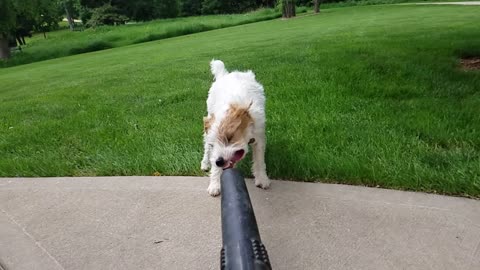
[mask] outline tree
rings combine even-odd
[[[0,0],[0,58],[5,59],[10,57],[10,41],[13,41],[13,46],[15,46],[17,41],[21,45],[25,45],[25,36],[31,36],[33,30],[45,32],[53,29],[57,27],[58,23],[61,19],[61,14],[59,11],[57,0]]]
[[[295,0],[281,0],[282,6],[281,4],[282,13],[282,17],[284,18],[288,18],[295,17],[296,15],[295,4]]]
[[[266,7],[271,8],[275,7],[276,1],[277,0],[257,0],[256,3],[256,7]]]
[[[300,6],[311,7],[313,5],[313,1],[316,1],[314,0],[296,0],[296,5]],[[346,0],[342,0],[340,1],[344,1]]]
[[[257,0],[236,0],[238,1],[230,0],[204,0],[202,3],[202,14],[217,14],[236,13],[240,13],[254,9],[257,7]]]
[[[215,14],[226,13],[226,5],[224,1],[220,0],[204,0],[202,3],[202,10],[201,8],[202,14]]]
[[[156,18],[173,18],[178,16],[179,10],[178,1],[176,0],[157,0],[156,2],[155,0],[156,10]]]
[[[200,15],[201,13],[202,4],[202,0],[181,0],[180,5],[180,15],[183,16],[189,16]]]
[[[52,0],[39,0],[35,1],[31,1],[35,3],[32,14],[33,20],[33,27],[35,31],[39,32],[43,32],[45,39],[46,37],[46,32],[54,30],[58,28],[58,24],[62,19],[63,10],[59,2]]]
[[[79,17],[82,22],[84,25],[89,21],[92,16],[92,9],[89,8],[84,6],[81,6],[78,8],[79,12]]]
[[[89,8],[95,8],[100,7],[113,1],[107,0],[80,0],[80,5]]]
[[[80,4],[83,8],[81,13],[82,21],[87,22],[94,14],[94,13],[98,15],[101,10],[97,10],[106,6],[110,6],[118,16],[125,16],[132,20],[139,21],[145,21],[160,18],[169,18],[178,16],[179,11],[178,0],[139,0],[135,1],[125,0],[80,0]]]
[[[0,3],[0,59],[8,59],[10,56],[10,50],[9,41],[11,37],[11,33],[15,27],[16,18],[14,6],[12,0],[2,0]]]
[[[70,30],[73,31],[75,27],[74,17],[76,4],[77,4],[78,0],[59,0],[59,6],[62,6],[65,12],[65,15],[69,25]]]
[[[201,10],[202,14],[218,14],[241,13],[253,10],[260,7],[274,7],[277,0],[203,0],[201,4]],[[186,4],[193,0],[183,0]]]
[[[314,0],[314,13],[319,13],[320,9],[320,0]]]
[[[93,10],[92,15],[90,19],[86,24],[86,25],[94,28],[101,25],[111,25],[124,24],[129,18],[124,15],[120,14],[119,9],[115,6],[110,5],[112,4],[106,4]]]
[[[90,20],[92,17],[95,8],[101,7],[102,6],[111,2],[112,1],[106,0],[79,0],[79,4],[78,2],[79,8],[80,18],[83,24],[87,26],[89,26],[87,24]]]
[[[27,10],[18,10],[16,16],[15,27],[12,32],[19,45],[26,45],[25,37],[31,37],[33,31],[36,24],[35,20],[32,14]]]
[[[10,58],[10,47],[17,46],[17,40],[20,45],[25,45],[25,36],[31,35],[35,22],[33,18],[33,12],[35,9],[36,3],[25,0],[2,0],[0,3],[0,48],[1,46],[0,58],[5,59]]]

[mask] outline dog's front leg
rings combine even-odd
[[[260,135],[252,145],[253,164],[252,171],[255,178],[255,186],[265,189],[269,188],[270,184],[270,180],[267,175],[266,171],[265,158],[265,146],[266,140],[264,135]]]
[[[207,139],[207,135],[205,132],[204,137],[204,154],[203,158],[201,162],[201,170],[206,171],[208,171],[210,168],[210,155],[212,148],[212,146],[208,143]]]
[[[211,168],[210,181],[209,185],[207,189],[208,193],[212,196],[216,196],[220,194],[221,188],[220,186],[221,182],[221,177],[223,170],[223,169],[219,167],[212,163]]]

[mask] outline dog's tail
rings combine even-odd
[[[222,77],[228,74],[228,72],[225,67],[224,63],[222,61],[213,59],[210,63],[211,69],[211,71],[214,76],[215,80],[217,80]]]

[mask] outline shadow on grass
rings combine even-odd
[[[80,54],[84,53],[98,51],[113,48],[114,46],[110,43],[105,41],[97,40],[98,41],[93,41],[89,43],[85,46],[79,47],[75,47],[71,49],[69,51],[71,55]]]

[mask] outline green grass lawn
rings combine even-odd
[[[0,176],[152,175],[157,171],[163,175],[201,175],[200,162],[202,155],[202,118],[206,110],[205,100],[211,80],[208,63],[213,57],[223,59],[229,69],[253,69],[265,87],[267,98],[267,171],[272,178],[344,183],[480,197],[480,71],[461,71],[458,65],[460,56],[480,54],[480,6],[367,6],[326,10],[320,15],[287,20],[274,20],[40,62],[0,70]],[[240,166],[248,174],[248,160]]]
[[[18,52],[8,61],[4,62],[0,61],[0,67],[6,67],[29,63],[66,56],[107,49],[156,40],[227,27],[278,18],[281,14],[272,9],[261,9],[250,13],[227,15],[216,15],[167,19],[136,23],[118,26],[102,26],[95,29],[85,29],[85,31],[71,31],[67,29],[46,33],[46,40],[42,32],[34,35],[32,38],[26,38],[27,46],[23,47],[22,52]],[[61,22],[59,27],[68,28],[67,22]]]
[[[324,3],[321,4],[321,8],[331,8],[342,7],[357,6],[376,5],[380,5],[403,4],[423,3],[432,2],[464,2],[479,1],[477,0],[423,0],[344,0],[340,2]]]

